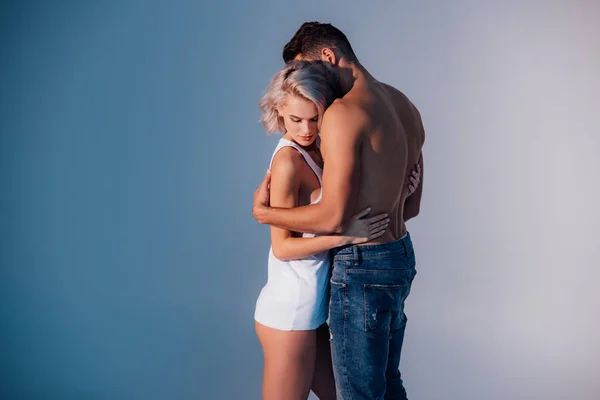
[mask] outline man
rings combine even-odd
[[[387,213],[390,220],[388,229],[384,235],[369,244],[334,249],[329,321],[334,371],[339,399],[407,399],[398,367],[406,323],[403,307],[416,272],[414,250],[404,223],[419,213],[422,190],[422,181],[412,194],[404,189],[410,183],[412,166],[416,165],[421,175],[423,166],[422,148],[425,136],[419,112],[404,94],[392,87],[378,81],[361,65],[345,35],[330,24],[310,22],[303,24],[283,50],[285,63],[294,59],[326,61],[338,75],[344,95],[330,106],[324,113],[321,130],[321,150],[324,161],[322,201],[318,204],[288,209],[268,207],[268,192],[269,172],[255,193],[253,214],[260,223],[278,226],[289,230],[322,234],[342,231],[353,215],[369,206],[372,215]]]

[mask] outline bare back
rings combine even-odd
[[[385,243],[401,238],[407,232],[403,217],[404,206],[407,195],[408,177],[419,159],[424,141],[424,131],[419,114],[415,107],[405,95],[391,86],[377,82],[371,82],[367,85],[352,89],[342,100],[363,112],[365,124],[360,150],[360,167],[358,195],[354,203],[355,213],[369,206],[373,215],[383,212],[389,213],[391,219],[389,227],[384,235],[371,243]]]

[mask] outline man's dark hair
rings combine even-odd
[[[330,24],[315,22],[305,22],[299,29],[288,43],[284,46],[283,53],[283,60],[287,63],[294,59],[299,54],[310,59],[319,59],[322,48],[327,47],[334,49],[338,49],[347,60],[352,61],[356,61],[357,59],[347,38],[344,33]]]

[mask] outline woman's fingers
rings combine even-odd
[[[413,175],[420,175],[421,171],[421,167],[418,163],[416,164],[415,165],[415,169],[413,169],[412,174]]]

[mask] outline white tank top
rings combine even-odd
[[[270,249],[268,263],[268,280],[257,301],[254,319],[263,325],[282,330],[308,330],[315,329],[325,322],[327,318],[328,302],[328,285],[330,265],[329,251],[325,251],[303,259],[286,261],[278,260]],[[310,204],[315,204],[320,202],[322,198],[322,170],[304,149],[295,142],[281,138],[271,158],[270,167],[277,152],[284,147],[293,147],[302,154],[307,163],[317,176],[321,189],[318,199]],[[316,235],[303,232],[302,237],[310,238]]]
[[[323,171],[321,167],[316,164],[316,163],[308,153],[308,152],[295,142],[282,138],[281,138],[272,156],[270,161],[269,168],[271,168],[274,159],[279,150],[285,147],[292,147],[299,151],[303,156],[305,160],[317,177],[321,188],[318,198],[313,202],[309,204],[316,204],[320,202],[322,198],[322,175]],[[320,145],[320,139],[317,135],[316,143],[318,149]],[[303,234],[307,235],[315,236],[311,234]]]

